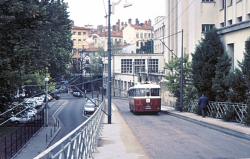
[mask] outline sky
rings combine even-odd
[[[127,2],[132,3],[132,6],[126,8],[122,8],[126,0],[123,0],[119,4],[115,6],[115,12],[111,17],[111,24],[115,24],[119,18],[122,21],[126,21],[130,18],[132,19],[132,23],[134,23],[136,17],[137,18],[138,18],[140,22],[144,22],[146,20],[151,19],[154,24],[154,19],[158,16],[163,16],[166,14],[165,11],[165,0],[127,0],[127,1]],[[70,19],[74,20],[73,21],[76,26],[92,25],[96,26],[101,24],[102,25],[106,25],[105,13],[105,9],[107,13],[108,12],[107,3],[108,5],[108,0],[63,0],[68,3],[69,7],[68,12],[69,10]],[[111,4],[113,2],[117,2],[120,0],[111,0]]]

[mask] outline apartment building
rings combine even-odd
[[[167,10],[166,15],[166,34],[170,37],[166,39],[166,43],[168,47],[179,55],[180,55],[181,51],[181,36],[180,32],[183,28],[184,34],[184,39],[183,43],[184,53],[190,54],[194,52],[196,46],[199,42],[203,36],[205,32],[215,27],[217,28],[222,40],[224,43],[226,51],[233,60],[233,67],[237,67],[237,61],[241,61],[243,57],[245,41],[249,38],[250,34],[250,0],[184,0],[177,1],[167,0],[166,3]]]
[[[134,46],[135,50],[132,50],[132,52],[136,52],[136,49],[139,49],[146,44],[146,42],[152,39],[153,39],[153,28],[151,22],[151,20],[145,21],[144,23],[140,23],[138,19],[136,19],[134,24],[132,24],[132,19],[129,19],[127,24],[126,25],[123,30],[123,36],[124,44],[126,44]]]

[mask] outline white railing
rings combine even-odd
[[[97,109],[93,115],[91,116],[83,123],[56,143],[35,157],[35,159],[87,159],[92,157],[92,153],[95,152],[97,146],[97,142],[101,132],[102,124],[103,112],[104,106],[104,102],[102,102]]]
[[[247,105],[242,103],[238,103],[222,102],[209,102],[209,104],[207,108],[207,112],[208,116],[215,117],[213,118],[218,118],[220,119],[224,117],[229,113],[233,113],[234,119],[236,121],[240,123],[244,123],[245,117],[246,119],[247,111]],[[195,113],[198,108],[198,101],[192,101],[189,106],[188,109],[189,112],[191,112]]]

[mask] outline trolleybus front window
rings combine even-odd
[[[152,88],[151,91],[151,96],[159,96],[160,95],[159,90],[159,88]]]

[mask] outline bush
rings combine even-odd
[[[236,116],[236,111],[235,113],[234,109],[227,109],[225,113],[222,117],[223,120],[228,121],[234,121]]]

